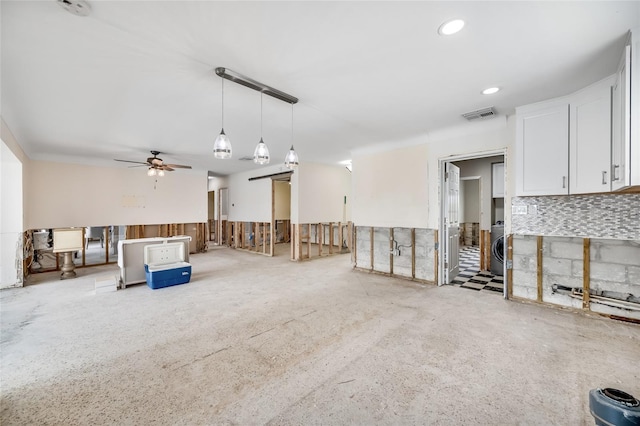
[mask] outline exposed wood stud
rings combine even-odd
[[[583,309],[590,310],[590,238],[584,238],[583,243]]]
[[[438,249],[434,249],[434,278],[436,285],[438,282],[439,260],[439,248]],[[438,230],[434,230],[434,240],[435,246],[439,247],[439,238]],[[412,242],[413,246],[415,246],[414,242],[413,244]],[[415,250],[414,248],[414,252],[415,254]]]
[[[373,272],[374,268],[374,227],[370,227],[370,268]]]
[[[318,243],[318,256],[322,257],[323,251],[323,243],[324,231],[323,224],[319,222],[316,226],[316,239]]]
[[[479,246],[480,258],[480,270],[486,270],[484,251],[484,235],[485,231],[484,230],[480,230]]]
[[[509,268],[507,271],[507,298],[511,298],[513,294],[513,268]],[[511,234],[507,236],[507,261],[512,264],[513,258],[513,235]]]
[[[329,254],[333,254],[334,239],[333,232],[333,222],[330,222],[329,225]]]
[[[392,226],[389,231],[389,235],[390,241],[389,243],[390,247],[390,253],[389,257],[390,267],[390,274],[393,275],[394,251],[394,229]]]
[[[353,227],[353,249],[351,250],[352,254],[352,262],[355,268],[356,266],[357,268],[357,227]]]
[[[538,235],[537,240],[537,301],[542,303],[543,299],[543,237]]]
[[[416,270],[415,257],[416,259],[415,252],[416,252],[415,247],[415,228],[411,228],[411,270],[412,278],[416,279],[415,278],[416,274],[415,275]]]

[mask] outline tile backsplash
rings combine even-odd
[[[607,238],[629,240],[640,240],[640,194],[599,194],[595,195],[516,197],[512,198],[512,234],[524,235],[563,236],[572,237]],[[527,212],[518,214],[517,211]]]

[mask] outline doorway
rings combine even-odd
[[[439,245],[441,254],[438,264],[438,285],[450,284],[473,290],[498,292],[507,298],[504,261],[506,248],[504,242],[504,215],[505,150],[445,158],[440,160],[440,207]]]

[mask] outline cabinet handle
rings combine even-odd
[[[606,180],[606,176],[607,172],[606,171],[602,171],[602,184],[605,185],[607,184]]]
[[[562,179],[563,180],[562,187],[564,190],[566,187],[566,176],[563,176]]]
[[[620,180],[619,174],[618,174],[620,167],[620,165],[613,165],[612,181],[616,181]]]

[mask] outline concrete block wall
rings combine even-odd
[[[412,252],[411,243],[412,245],[411,234],[411,228],[394,228],[394,239],[399,250],[399,255],[394,256],[393,273],[396,275],[412,278],[412,264],[411,260]]]
[[[435,259],[435,231],[431,229],[415,229],[415,274],[417,279],[429,281],[435,281],[436,272]]]
[[[630,241],[598,239],[591,239],[590,256],[590,286],[592,293],[605,296],[624,297],[631,295],[630,299],[634,301],[640,301],[640,240]],[[620,308],[614,308],[592,301],[591,306],[592,311],[609,314],[619,315],[632,318],[640,319],[640,311],[623,310],[622,314]]]
[[[537,300],[537,238],[533,236],[514,235],[512,244],[513,250],[513,273],[512,277],[513,283],[513,296],[533,300]]]
[[[580,289],[583,288],[583,238],[543,237],[542,285],[543,293],[542,301],[575,308],[582,308],[582,299],[572,297],[565,292],[553,292],[553,286],[558,285]]]
[[[374,251],[374,262],[373,269],[378,272],[391,273],[390,246],[390,232],[389,228],[375,227],[373,235],[374,243],[373,249]]]
[[[373,227],[373,266],[371,262],[371,227],[356,226],[356,244],[355,267],[363,269],[367,269],[386,274],[416,279],[431,282],[435,281],[435,230],[415,228],[415,248],[412,247],[412,228]],[[392,256],[391,228],[393,231],[393,247],[398,249]],[[412,257],[415,253],[413,260],[415,267],[415,275],[412,274]]]
[[[371,259],[370,254],[371,245],[370,244],[370,227],[357,226],[355,229],[355,266],[359,268],[368,269],[372,269]]]
[[[636,302],[640,302],[640,240],[590,239],[588,283],[591,295],[608,297]],[[584,253],[585,239],[573,237],[559,237],[543,236],[542,241],[542,301],[558,305],[581,309],[583,305],[582,297],[572,297],[568,291],[553,291],[553,285],[573,288],[583,291],[585,287],[584,267],[585,263]],[[512,294],[517,297],[533,300],[538,300],[538,283],[537,236],[513,235],[513,271]],[[610,306],[600,303],[592,296],[589,306],[590,311],[630,318],[640,319],[640,311]]]

